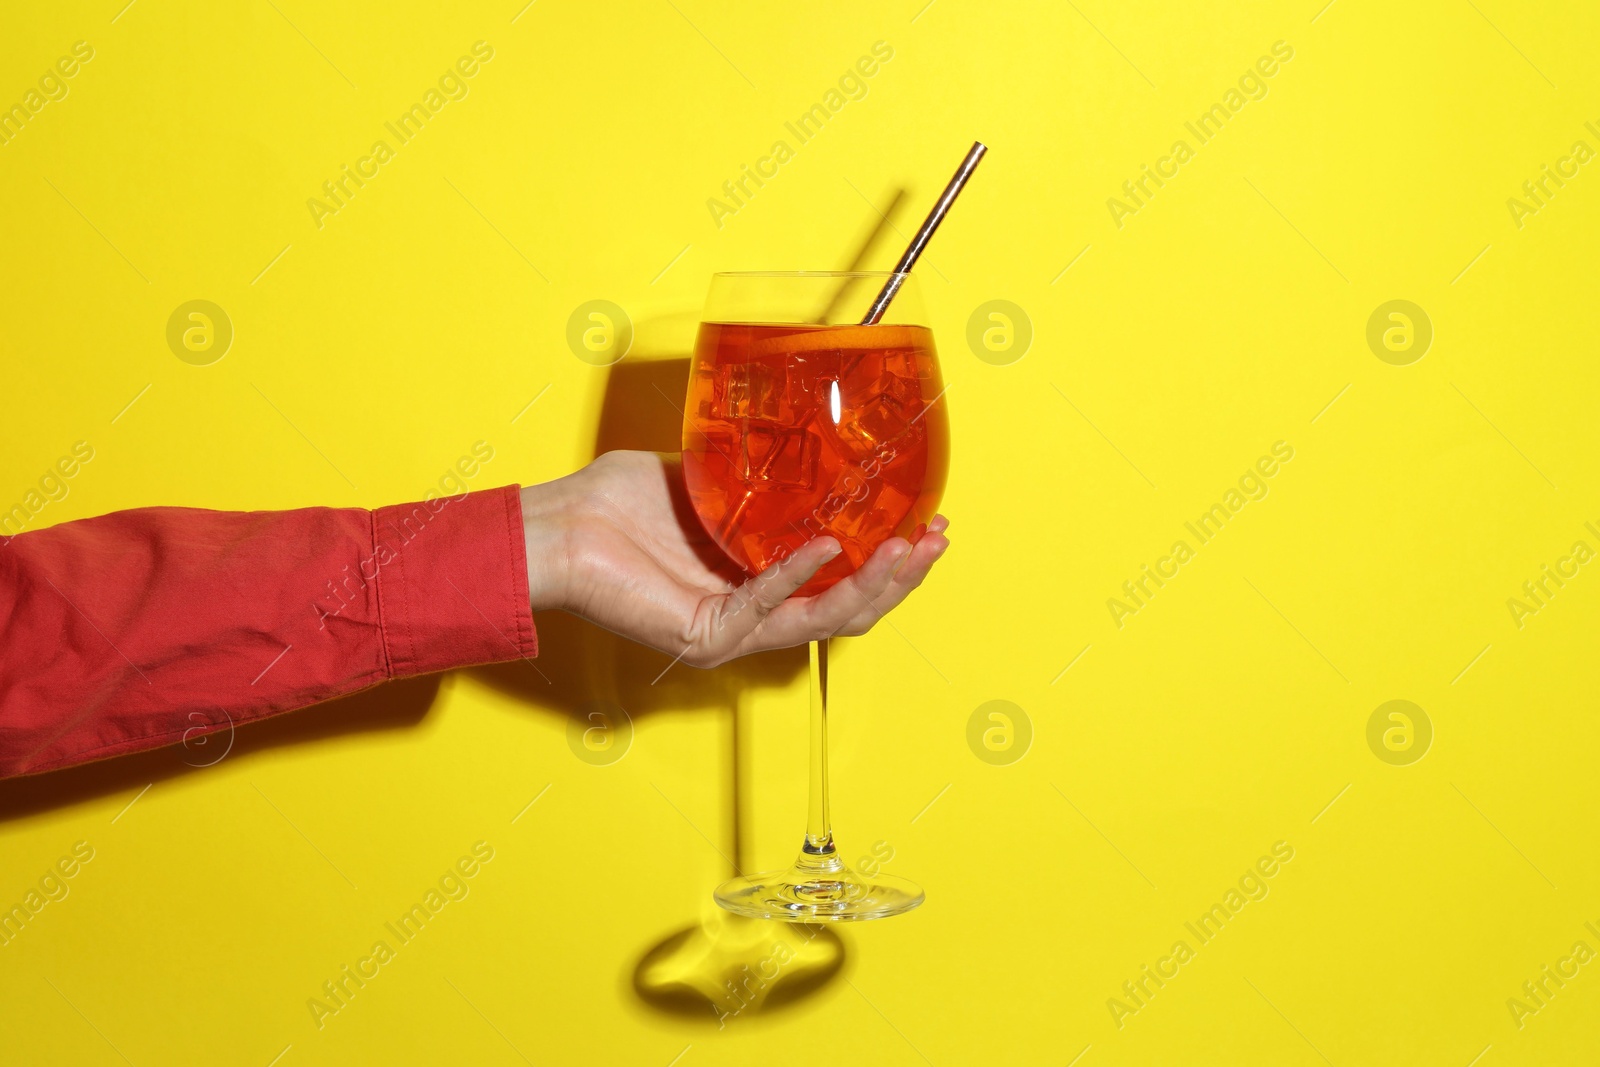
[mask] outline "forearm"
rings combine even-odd
[[[285,512],[228,513],[178,508],[137,509],[18,535],[0,546],[0,777],[31,773],[172,743],[194,730],[243,723],[364,689],[385,680],[537,653],[529,604],[524,529],[516,486],[376,510],[312,508]]]

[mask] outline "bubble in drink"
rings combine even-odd
[[[859,567],[881,543],[893,536],[920,537],[943,492],[947,469],[947,425],[931,331],[907,325],[823,326],[702,323],[687,403],[683,450],[683,471],[694,509],[719,547],[753,575],[818,535],[833,535],[845,550],[800,589],[801,596],[819,593]]]

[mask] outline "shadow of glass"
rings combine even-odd
[[[0,822],[138,789],[176,776],[199,772],[226,760],[234,763],[280,747],[310,743],[358,732],[410,728],[421,722],[437,695],[441,676],[433,675],[391,683],[346,697],[247,724],[225,725],[215,732],[202,735],[198,721],[193,735],[167,747],[31,776],[0,781]]]
[[[719,1029],[735,1017],[780,1011],[820,991],[842,971],[847,955],[844,941],[828,926],[772,922],[735,915],[709,904],[702,920],[666,937],[646,951],[635,966],[631,981],[634,994],[651,1009],[681,1018],[716,1023]]]

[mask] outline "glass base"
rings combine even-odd
[[[881,873],[868,878],[843,865],[835,851],[819,855],[803,853],[791,869],[739,877],[723,884],[713,893],[717,904],[726,910],[749,917],[799,923],[867,921],[898,915],[918,907],[926,898],[922,889],[909,879]]]

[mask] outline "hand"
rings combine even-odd
[[[815,538],[755,578],[746,578],[705,533],[688,500],[677,455],[614,450],[570,476],[520,490],[533,610],[562,609],[698,667],[710,667],[751,652],[790,646],[830,636],[863,634],[919,585],[948,546],[946,518],[937,515],[915,546],[903,538],[888,539],[856,572],[816,597],[789,597],[841,549],[834,537]]]

